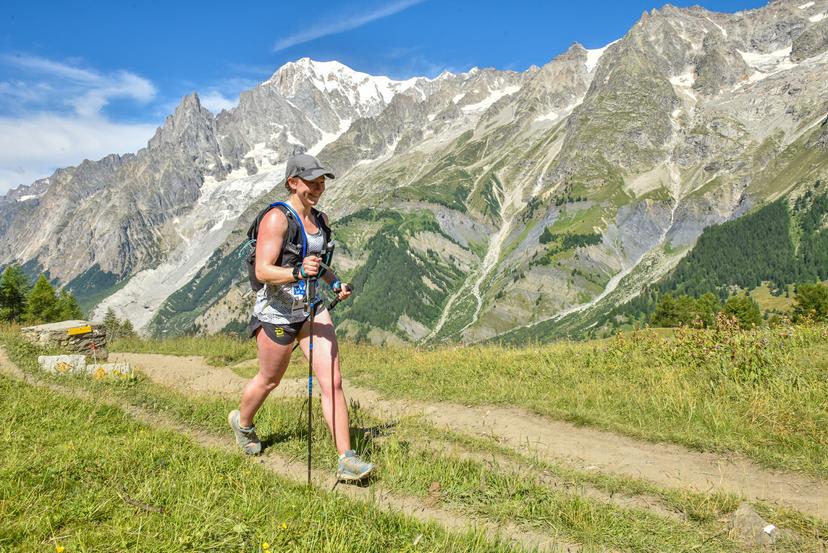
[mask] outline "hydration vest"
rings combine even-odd
[[[263,288],[264,284],[256,279],[255,269],[256,255],[256,244],[259,226],[265,215],[272,209],[279,209],[286,217],[288,225],[279,255],[275,264],[281,267],[294,267],[300,264],[307,255],[307,237],[302,223],[294,209],[285,202],[276,202],[261,210],[247,231],[248,243],[252,248],[247,260],[248,268],[248,277],[252,290],[257,291]],[[325,264],[329,266],[333,252],[333,246],[331,229],[326,223],[318,210],[311,208],[311,213],[323,234],[325,247],[321,256]],[[316,278],[321,278],[325,271],[323,267]]]

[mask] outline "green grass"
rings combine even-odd
[[[828,327],[759,330],[723,336],[702,332],[689,332],[665,339],[648,333],[602,342],[563,344],[515,349],[494,346],[420,351],[413,349],[382,350],[364,346],[344,351],[343,358],[360,360],[348,363],[347,375],[358,384],[380,390],[388,396],[479,405],[492,404],[519,406],[552,418],[594,426],[653,441],[669,441],[700,450],[742,453],[764,465],[828,477],[828,383],[825,379],[826,365],[813,362],[828,352]]]
[[[136,353],[153,353],[184,356],[197,355],[206,357],[208,364],[216,366],[223,366],[244,360],[256,357],[256,346],[255,341],[251,339],[247,340],[225,335],[213,335],[211,336],[189,336],[161,339],[124,338],[113,341],[109,347],[110,351],[124,351]]]
[[[762,198],[773,198],[778,197],[798,185],[804,184],[823,173],[828,165],[824,151],[817,147],[807,147],[808,143],[816,137],[823,130],[818,126],[809,132],[804,134],[788,146],[778,155],[752,179],[747,192]]]
[[[777,296],[771,294],[770,286],[766,283],[750,291],[750,295],[757,303],[763,312],[770,310],[777,312],[792,312],[794,301],[794,285],[788,285],[788,298],[784,294]]]
[[[741,550],[726,535],[719,519],[735,506],[736,498],[687,493],[690,499],[680,500],[678,494],[663,492],[668,500],[689,514],[688,523],[662,518],[643,510],[622,508],[580,496],[576,490],[555,488],[544,485],[531,473],[493,470],[489,463],[421,449],[429,438],[436,435],[485,450],[498,447],[479,440],[460,438],[432,427],[417,419],[404,419],[391,426],[352,405],[352,435],[358,450],[378,465],[383,487],[392,491],[426,498],[433,481],[441,484],[440,503],[471,516],[481,516],[494,521],[517,523],[585,544],[584,551],[597,551],[607,547],[628,551],[676,550],[721,551]],[[109,397],[156,412],[188,426],[226,436],[224,414],[235,405],[235,400],[207,397],[189,397],[155,385],[142,378],[127,382],[86,380],[38,375],[43,379],[91,392],[96,397]],[[305,427],[301,400],[267,401],[257,418],[257,425],[268,446],[267,454],[278,453],[300,460],[305,454]],[[616,490],[631,493],[651,492],[651,488],[630,479],[591,475],[544,464],[543,470],[581,481],[600,481]],[[13,359],[26,371],[36,375],[35,356],[40,351],[8,334],[1,337]],[[334,455],[327,432],[317,423],[314,433],[315,464],[318,468],[333,469]],[[826,531],[802,518],[793,517],[796,522],[817,536]],[[370,440],[360,431],[366,427],[387,435],[383,440]],[[155,495],[134,495],[129,487],[126,492],[147,504]],[[245,486],[251,495],[268,495],[268,490]],[[63,438],[76,431],[57,425],[56,429]],[[322,515],[313,510],[306,517],[309,526]],[[340,515],[332,511],[325,516],[336,521]],[[477,543],[472,536],[456,543]],[[405,539],[386,546],[396,550]],[[148,477],[142,473],[136,481],[143,482]],[[378,539],[378,543],[388,544],[390,538]],[[317,407],[314,420],[322,420]],[[276,538],[266,535],[256,538],[272,540]],[[205,504],[193,499],[191,505]],[[453,543],[447,536],[442,543]],[[371,528],[363,531],[372,537]]]
[[[415,348],[385,348],[347,343],[341,344],[345,375],[359,385],[375,389],[388,396],[479,405],[489,404],[519,406],[551,418],[589,425],[653,441],[671,441],[697,450],[741,453],[764,465],[828,478],[828,383],[825,379],[828,327],[816,326],[753,330],[681,331],[662,335],[652,331],[622,335],[612,340],[515,348],[492,346],[419,350]],[[227,356],[227,351],[236,350],[238,359],[255,357],[252,340],[219,349],[208,340],[184,339],[162,343],[137,343],[130,351],[170,352],[179,346],[178,353]],[[302,374],[302,366],[295,366],[296,375]]]
[[[129,550],[152,551],[262,551],[262,543],[268,543],[271,551],[487,551],[508,551],[507,546],[488,543],[480,534],[448,534],[434,525],[427,525],[380,511],[366,504],[289,482],[238,456],[201,448],[182,436],[134,422],[119,409],[97,403],[75,399],[0,377],[0,418],[5,422],[0,451],[0,551],[55,551],[59,545],[68,552]],[[412,543],[422,533],[417,547]]]
[[[567,233],[572,234],[591,234],[595,232],[595,227],[603,227],[602,218],[611,219],[615,214],[598,204],[594,204],[584,210],[579,206],[574,207],[570,206],[566,206],[561,212],[560,216],[551,226],[547,227],[550,232],[561,234]]]

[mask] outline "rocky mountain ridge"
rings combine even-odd
[[[214,116],[194,96],[187,96],[141,152],[71,167],[0,198],[0,263],[25,262],[99,302],[98,313],[109,307],[151,332],[218,331],[243,319],[249,301],[239,268],[243,229],[260,205],[282,196],[283,159],[293,151],[311,150],[338,171],[324,199],[341,245],[337,266],[364,289],[340,311],[342,333],[374,340],[477,341],[630,298],[648,282],[666,273],[690,248],[705,227],[740,216],[758,204],[794,193],[804,182],[826,172],[825,124],[828,104],[828,1],[794,2],[782,0],[757,10],[727,14],[668,6],[644,14],[625,36],[602,49],[588,50],[577,44],[545,65],[522,73],[486,69],[397,82],[356,72],[336,62],[301,60],[284,65],[267,81],[241,95],[239,106]],[[403,271],[391,279],[371,273],[384,265]],[[374,314],[379,301],[391,315]]]

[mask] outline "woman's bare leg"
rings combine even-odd
[[[314,333],[313,346],[313,369],[321,388],[323,416],[336,441],[335,445],[339,455],[350,449],[349,422],[346,399],[342,388],[338,352],[338,345],[332,320],[327,310],[323,310],[315,316],[313,328]],[[300,347],[307,358],[309,354],[310,323],[306,322],[299,334]]]
[[[286,370],[290,360],[293,344],[287,345],[281,345],[274,342],[267,336],[261,327],[256,334],[258,352],[259,372],[253,379],[248,382],[244,389],[241,401],[239,422],[241,426],[251,426],[256,413],[271,391],[278,386]]]

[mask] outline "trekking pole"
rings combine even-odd
[[[315,306],[314,301],[316,293],[316,280],[312,278],[306,278],[306,301],[309,311],[310,332],[309,333],[309,353],[308,357],[309,361],[308,374],[308,471],[307,473],[309,486],[311,483],[312,437],[312,396],[313,362],[313,342],[314,328]]]
[[[331,302],[328,306],[329,311],[333,310],[340,301],[341,301],[338,296],[333,300]],[[328,265],[321,261],[320,266],[323,268],[333,273],[333,271]],[[344,287],[347,291],[351,292],[353,290],[351,286],[345,283]],[[342,288],[332,290],[338,294],[341,289]]]
[[[339,302],[341,301],[339,297],[337,296],[328,306],[328,310],[330,311],[334,309]],[[352,287],[348,284],[344,284],[344,289],[350,292],[354,291],[353,290]]]
[[[328,311],[332,311],[341,300],[337,297],[329,303],[327,307]],[[349,284],[344,284],[344,288],[348,291],[352,293],[353,289]],[[321,262],[320,265],[327,269],[331,269],[328,266]],[[293,347],[294,352],[299,346],[298,341]]]

